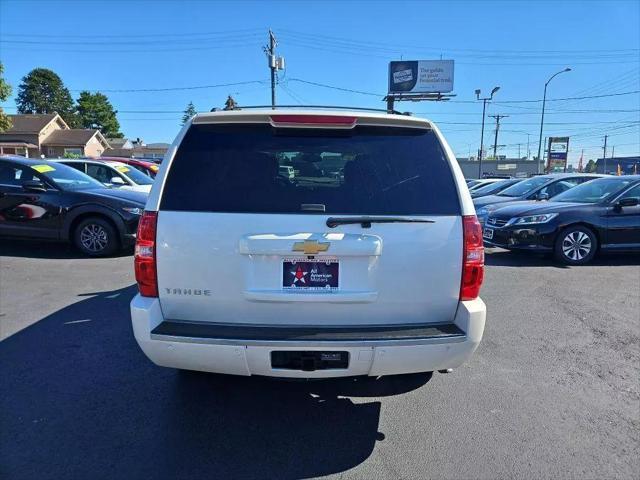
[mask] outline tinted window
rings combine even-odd
[[[73,162],[75,163],[64,163],[64,164],[81,172],[85,173],[85,165],[87,165],[83,163],[79,163]]]
[[[621,199],[628,198],[640,198],[640,185],[638,185],[632,188],[623,195],[619,198]]]
[[[98,181],[106,184],[111,183],[111,179],[116,176],[118,176],[116,172],[113,171],[105,165],[89,164],[87,166],[87,174]]]
[[[39,180],[38,178],[29,167],[16,164],[8,164],[0,163],[0,185],[21,186],[24,181],[31,180]]]
[[[549,181],[551,179],[548,177],[535,177],[522,181],[506,189],[498,194],[501,196],[518,197],[526,195],[532,192],[537,188]]]
[[[497,193],[514,184],[515,182],[512,180],[501,180],[503,181],[494,182],[489,184],[473,190],[472,193],[474,195],[488,195]]]
[[[99,188],[104,186],[85,174],[63,164],[52,162],[44,162],[41,164],[34,164],[24,165],[0,163],[0,184],[8,185],[21,186],[24,181],[29,180],[43,180],[38,177],[43,177],[45,182],[66,190],[80,190],[92,188]]]
[[[450,167],[438,140],[432,131],[419,129],[361,126],[347,132],[324,129],[277,129],[262,124],[258,125],[193,125],[180,145],[168,174],[160,208],[167,210],[266,213],[308,213],[385,215],[436,214],[454,215],[460,213],[457,192]]]
[[[55,184],[65,190],[80,190],[98,188],[104,188],[104,186],[89,176],[66,165],[51,162],[46,165],[36,165],[30,167]]]
[[[150,177],[130,165],[123,165],[115,164],[117,165],[112,165],[117,171],[124,174],[134,182],[139,185],[152,185],[153,181]]]
[[[566,179],[555,182],[545,187],[540,190],[539,194],[547,194],[550,198],[574,187],[580,183],[580,179],[574,178],[572,179]]]
[[[596,203],[607,199],[623,189],[631,183],[631,180],[621,177],[616,178],[608,178],[596,179],[578,186],[559,195],[553,199],[554,201],[565,202],[592,203]]]

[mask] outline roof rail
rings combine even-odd
[[[375,112],[390,113],[398,115],[412,116],[411,112],[402,112],[395,110],[389,112],[385,109],[362,107],[335,106],[327,105],[278,105],[274,107],[270,105],[253,105],[251,106],[239,106],[230,110],[230,111],[248,109],[272,109],[276,110],[280,109],[297,108],[331,109],[342,110],[370,111]],[[212,108],[211,112],[221,111],[224,109],[216,108]]]

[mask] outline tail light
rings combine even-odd
[[[484,252],[482,234],[482,228],[477,218],[474,214],[473,216],[463,216],[463,256],[462,277],[460,293],[460,300],[472,300],[478,297],[483,280],[484,274]]]
[[[309,115],[287,114],[275,114],[270,116],[271,124],[275,127],[315,127],[317,126],[335,128],[353,128],[356,124],[358,118],[351,116],[325,115]]]
[[[134,259],[135,275],[140,294],[146,297],[158,297],[158,293],[155,246],[156,240],[157,212],[145,211],[141,217],[138,225]]]

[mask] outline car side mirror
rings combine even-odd
[[[543,192],[537,194],[539,195],[536,196],[536,200],[541,201],[548,200],[549,198],[549,194],[547,193],[541,193]]]
[[[124,180],[120,177],[118,176],[116,176],[111,178],[110,183],[116,185],[125,185],[125,184]]]
[[[615,205],[618,209],[622,209],[624,207],[629,207],[638,206],[640,203],[640,199],[637,197],[627,197],[629,198],[624,198],[618,201]]]
[[[38,180],[28,180],[23,182],[22,183],[22,187],[25,191],[34,192],[46,192],[46,187],[44,183]]]

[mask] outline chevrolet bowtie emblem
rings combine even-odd
[[[292,250],[296,252],[302,252],[305,254],[315,254],[329,250],[330,242],[319,242],[316,240],[306,240],[303,242],[298,242],[294,243]]]

